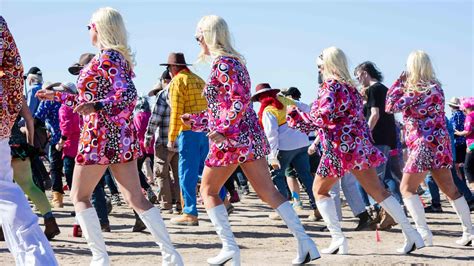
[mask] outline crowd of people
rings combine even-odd
[[[471,213],[474,206],[474,198],[470,189],[474,184],[474,96],[452,98],[448,103],[452,110],[452,118],[446,117],[443,89],[434,72],[430,58],[426,52],[417,50],[408,55],[406,69],[389,89],[383,83],[383,75],[374,62],[362,62],[350,74],[345,53],[337,47],[325,48],[316,60],[319,87],[312,105],[302,103],[299,88],[276,89],[268,83],[257,84],[253,94],[245,57],[232,46],[228,26],[223,18],[213,15],[203,17],[199,22],[194,36],[201,49],[199,61],[212,61],[211,73],[206,81],[191,71],[183,53],[170,53],[159,81],[146,97],[139,97],[133,82],[134,67],[122,15],[114,8],[101,8],[94,13],[88,25],[91,43],[98,49],[98,53],[85,53],[67,71],[77,77],[75,82],[44,82],[41,68],[31,67],[25,76],[18,49],[4,19],[0,17],[1,40],[0,51],[0,126],[0,202],[2,235],[18,265],[58,265],[49,241],[61,233],[52,209],[63,208],[64,190],[69,190],[76,220],[74,236],[84,236],[92,253],[91,265],[109,265],[110,261],[102,233],[111,231],[108,215],[114,205],[121,205],[122,197],[133,210],[135,217],[134,233],[149,229],[161,249],[163,265],[183,265],[182,257],[172,244],[161,213],[175,214],[170,223],[182,226],[199,226],[198,205],[202,203],[222,243],[221,252],[206,261],[211,265],[222,265],[229,261],[240,266],[240,251],[228,219],[233,210],[232,204],[252,190],[275,211],[268,218],[285,222],[297,243],[297,255],[292,264],[305,264],[320,258],[320,254],[349,254],[349,245],[340,225],[342,219],[340,189],[359,223],[354,230],[387,230],[398,223],[406,241],[396,252],[407,254],[433,244],[433,235],[427,225],[425,214],[442,212],[439,189],[445,194],[459,218],[463,235],[456,243],[463,246],[473,245]],[[307,194],[311,211],[307,222],[323,220],[332,238],[330,246],[320,250],[306,232],[297,213],[303,208],[301,190]],[[45,231],[41,232],[36,216],[25,199],[25,193],[44,219]],[[431,205],[424,207],[419,196],[426,192],[431,194]],[[50,188],[52,192],[51,204],[44,192]],[[253,102],[261,103],[258,111],[253,110]],[[402,114],[401,122],[394,119],[397,112]],[[407,217],[407,212],[416,224],[414,228]]]

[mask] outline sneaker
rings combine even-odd
[[[243,195],[249,195],[250,193],[248,185],[244,185],[246,186],[242,186],[241,190]]]
[[[177,225],[190,226],[198,226],[199,224],[198,217],[196,216],[184,213],[181,216],[173,218],[170,220],[171,224]]]
[[[111,200],[112,204],[117,206],[121,206],[122,204],[120,197],[120,194],[118,193],[114,194],[111,195]]]
[[[154,193],[152,188],[151,187],[147,189],[146,192],[148,200],[153,204],[156,204],[157,203],[157,199],[158,199],[155,193]]]
[[[280,215],[276,212],[271,212],[273,213],[269,214],[269,218],[272,220],[281,220],[281,219]]]
[[[428,206],[424,208],[426,214],[427,213],[443,213],[442,207],[441,206],[437,206],[431,205],[429,206]]]
[[[298,200],[294,199],[292,205],[292,207],[296,210],[294,211],[301,210],[303,209],[303,204],[301,200]]]

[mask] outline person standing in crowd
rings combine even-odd
[[[463,230],[463,237],[455,243],[465,245],[471,242],[472,225],[469,208],[465,199],[459,192],[454,183],[450,170],[453,164],[450,139],[446,128],[444,106],[444,93],[435,75],[431,61],[427,53],[419,50],[412,52],[408,57],[406,65],[408,69],[403,72],[387,93],[386,106],[386,111],[391,113],[402,112],[405,130],[405,139],[409,154],[406,164],[403,170],[404,174],[401,183],[401,190],[406,207],[416,224],[417,229],[423,237],[426,246],[432,246],[432,234],[427,225],[423,205],[417,193],[417,188],[426,175],[427,171],[430,171],[439,188],[444,192],[461,221]]]
[[[168,140],[170,112],[170,107],[168,101],[169,90],[168,85],[171,80],[168,70],[165,70],[161,77],[161,83],[156,93],[156,102],[149,121],[145,135],[144,148],[152,147],[153,138],[156,136],[154,143],[154,175],[159,188],[158,199],[161,206],[161,210],[170,213],[174,211],[177,213],[181,212],[180,190],[178,176],[178,152],[167,149]],[[169,174],[171,169],[172,176]]]
[[[136,104],[133,122],[137,131],[137,135],[141,150],[144,155],[137,160],[137,166],[138,168],[141,186],[147,195],[149,201],[153,204],[157,203],[157,197],[149,183],[147,182],[147,178],[142,169],[145,162],[149,159],[153,164],[154,153],[153,148],[144,146],[145,133],[151,116],[151,109],[147,99],[144,97],[139,97]]]
[[[361,96],[366,97],[367,101],[364,106],[365,112],[365,117],[368,124],[375,147],[379,149],[387,159],[386,162],[377,167],[377,174],[385,186],[398,201],[403,204],[402,198],[399,187],[399,183],[395,180],[391,174],[385,174],[390,170],[388,166],[390,155],[390,150],[396,148],[396,128],[394,115],[385,112],[385,101],[388,88],[382,83],[383,77],[381,73],[373,62],[367,61],[358,65],[355,69],[354,74],[358,82],[362,88]],[[376,220],[380,220],[379,224],[381,229],[394,225],[393,218],[383,210],[381,210]],[[359,185],[359,189],[365,202],[366,206],[370,206],[367,194],[363,188]]]
[[[198,24],[195,37],[201,47],[200,60],[204,61],[207,57],[212,57],[212,70],[204,92],[208,103],[208,110],[195,114],[184,114],[181,118],[184,123],[196,131],[207,131],[210,139],[210,150],[203,173],[201,188],[201,193],[207,213],[222,242],[223,246],[219,254],[207,260],[208,264],[222,264],[232,259],[234,265],[240,265],[240,251],[230,227],[227,211],[219,195],[220,190],[226,181],[239,165],[242,169],[260,198],[278,212],[298,242],[297,257],[293,260],[293,264],[305,264],[320,257],[317,247],[305,231],[296,213],[287,200],[276,189],[272,182],[268,166],[265,157],[270,151],[269,144],[261,127],[252,106],[250,94],[250,78],[246,68],[243,56],[232,47],[229,30],[227,24],[223,18],[213,15],[202,17]]]
[[[461,137],[465,137],[466,143],[467,149],[466,147],[466,152],[464,164],[464,171],[468,181],[470,184],[474,184],[474,157],[473,153],[474,135],[474,97],[470,97],[468,98],[464,98],[461,103],[461,106],[466,115],[463,130],[461,131],[456,130],[455,134]]]
[[[403,254],[407,254],[424,246],[423,240],[418,232],[412,227],[399,203],[382,185],[374,169],[385,162],[384,156],[370,141],[370,132],[363,113],[362,97],[355,87],[348,70],[346,57],[343,51],[335,47],[330,47],[323,50],[322,54],[318,57],[317,62],[322,74],[323,84],[319,90],[318,97],[313,105],[309,115],[298,110],[291,110],[289,114],[289,125],[308,132],[318,129],[318,134],[321,140],[323,151],[313,188],[317,199],[317,206],[331,234],[332,242],[328,248],[321,251],[329,255],[331,253],[348,254],[348,243],[341,229],[336,212],[335,204],[328,192],[348,170],[356,177],[361,185],[401,226],[405,239],[404,246],[396,251]]]
[[[22,77],[27,80],[26,81],[27,85],[26,93],[27,103],[31,114],[35,114],[40,103],[39,99],[35,96],[36,92],[40,90],[42,87],[43,83],[43,79],[42,72],[38,67],[34,66],[29,69],[29,71]]]
[[[11,165],[11,153],[9,143],[9,139],[12,127],[22,107],[22,91],[24,79],[22,79],[23,67],[17,46],[4,18],[0,16],[0,67],[0,155],[0,199],[0,224],[5,237],[7,247],[14,257],[17,265],[25,265],[29,264],[40,265],[58,265],[52,249],[48,241],[38,225],[38,218],[31,210],[22,190],[17,184],[13,183],[13,171]]]
[[[312,190],[312,186],[314,178],[311,174],[309,156],[307,152],[310,143],[308,135],[292,128],[289,128],[286,122],[287,107],[293,105],[301,106],[298,102],[283,96],[277,96],[280,90],[271,88],[270,84],[266,83],[257,84],[256,93],[252,96],[251,100],[260,102],[260,109],[258,115],[259,119],[259,123],[262,127],[270,145],[270,153],[268,156],[269,163],[273,169],[273,174],[272,179],[278,190],[285,199],[289,198],[288,191],[288,186],[285,177],[285,171],[292,164],[295,168],[297,174],[305,188],[310,201],[311,209],[316,213],[316,208],[314,196]],[[273,215],[269,216],[274,219]]]
[[[451,109],[452,116],[449,120],[455,131],[463,131],[464,129],[465,114],[460,108],[460,101],[458,97],[454,97],[449,100],[447,104]],[[454,138],[455,144],[455,152],[456,150],[455,163],[456,171],[460,172],[464,179],[464,174],[461,170],[463,169],[458,167],[463,164],[465,160],[466,152],[467,148],[466,143],[466,138],[463,136],[459,136],[455,134]]]
[[[42,216],[43,216],[45,228],[44,233],[48,240],[52,240],[55,236],[60,234],[60,230],[57,224],[54,216],[51,210],[51,206],[44,192],[35,185],[32,178],[31,165],[30,159],[35,153],[33,145],[34,131],[34,121],[25,100],[23,98],[21,110],[12,128],[9,142],[11,150],[13,174],[13,179],[22,189],[36,206]],[[26,137],[20,128],[19,123],[21,116],[25,121]]]
[[[186,113],[198,113],[206,110],[207,102],[203,95],[203,91],[205,83],[199,76],[190,71],[182,53],[171,53],[168,58],[168,62],[160,65],[167,67],[172,78],[169,88],[170,112],[170,119],[167,148],[171,151],[176,151],[176,143],[179,155],[179,182],[184,203],[183,214],[179,217],[171,218],[171,223],[180,225],[193,226],[198,225],[198,217],[196,189],[199,175],[201,175],[205,158],[208,152],[209,144],[206,134],[202,132],[193,132],[189,126],[182,123],[179,117]]]
[[[168,265],[183,265],[182,258],[173,246],[158,208],[154,207],[141,193],[136,159],[141,155],[134,125],[132,112],[137,98],[137,91],[132,81],[133,75],[133,60],[127,41],[126,29],[121,15],[118,11],[109,7],[98,9],[92,16],[90,22],[87,26],[92,44],[100,50],[98,55],[86,66],[81,70],[77,84],[79,95],[43,90],[37,91],[37,96],[43,100],[54,100],[59,101],[72,108],[82,116],[83,122],[71,193],[77,218],[93,255],[91,265],[111,265],[107,252],[96,211],[91,206],[90,198],[92,193],[108,166],[120,185],[126,200],[138,213],[162,250],[162,263]]]
[[[52,182],[52,204],[54,208],[63,208],[63,197],[64,195],[62,178],[63,174],[62,168],[63,168],[62,152],[57,150],[56,145],[61,140],[61,132],[59,124],[59,110],[61,106],[61,103],[54,101],[45,100],[40,102],[40,103],[34,117],[40,120],[46,124],[50,133],[48,156],[50,164],[50,171]],[[60,85],[60,83],[54,83],[48,82],[43,84],[43,90],[53,90],[53,88]]]

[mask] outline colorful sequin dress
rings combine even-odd
[[[81,135],[76,163],[82,165],[104,165],[128,162],[135,160],[141,155],[135,127],[133,123],[133,112],[137,98],[137,91],[132,81],[133,73],[128,63],[120,52],[113,50],[103,50],[86,66],[81,71],[77,81],[78,95],[56,92],[55,100],[73,108],[77,105],[83,103],[94,103],[100,101],[103,105],[103,109],[88,115],[82,116]]]
[[[252,106],[251,99],[251,84],[249,75],[245,66],[237,58],[222,56],[214,60],[211,73],[206,87],[204,93],[208,102],[208,109],[201,113],[191,115],[192,131],[215,131],[223,134],[226,138],[225,142],[218,144],[210,142],[210,150],[205,163],[210,167],[214,167],[225,166],[233,164],[238,164],[263,158],[269,154],[270,150],[268,142],[262,128],[258,123],[257,116]]]
[[[372,143],[368,125],[363,114],[363,105],[362,98],[356,88],[345,82],[341,82],[337,80],[327,80],[323,84],[319,91],[317,100],[313,103],[311,110],[309,114],[303,112],[297,108],[290,109],[288,117],[289,126],[307,132],[317,130],[322,146],[322,151],[321,160],[316,174],[322,177],[337,178],[341,178],[347,171],[354,170],[362,170],[376,167],[385,162],[386,158]]]
[[[402,112],[405,136],[405,142],[409,151],[408,159],[403,170],[406,173],[421,173],[433,169],[450,168],[453,162],[451,144],[446,126],[444,108],[445,104],[444,93],[440,85],[434,82],[418,85],[424,89],[423,92],[415,91],[407,92],[403,83],[397,80],[387,93],[386,106],[386,111],[391,113]]]

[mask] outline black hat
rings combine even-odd
[[[283,89],[282,94],[286,96],[291,96],[297,98],[301,98],[301,92],[295,87],[291,87],[286,90],[284,90]]]
[[[83,67],[89,63],[95,56],[95,54],[91,53],[85,53],[81,55],[78,62],[73,64],[73,65],[68,68],[69,73],[73,75],[79,75],[79,74]]]
[[[34,66],[35,67],[31,67],[27,73],[22,77],[25,79],[26,79],[29,74],[32,74],[42,76],[42,72],[41,71],[38,67]]]

